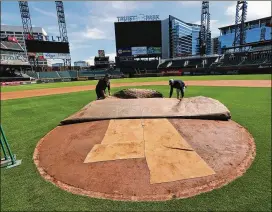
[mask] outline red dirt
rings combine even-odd
[[[151,185],[149,170],[145,159],[133,159],[110,161],[84,164],[84,159],[95,144],[101,143],[109,123],[108,121],[99,121],[68,125],[63,126],[59,126],[46,135],[38,144],[35,150],[33,158],[41,175],[47,180],[63,189],[73,193],[93,197],[120,200],[140,201],[165,200],[175,198],[185,198],[199,194],[203,192],[207,192],[225,185],[242,175],[251,164],[255,156],[255,145],[254,140],[248,131],[233,121],[218,121],[170,119],[171,122],[186,140],[203,159],[216,173],[215,175],[166,183],[155,184]]]
[[[32,90],[28,90],[12,92],[2,92],[1,95],[1,100],[24,98],[39,96],[44,96],[48,95],[61,94],[75,92],[91,90],[95,90],[95,85],[90,85],[86,86],[75,86],[71,87],[53,88],[42,89]],[[213,81],[186,81],[185,83],[189,86],[223,86],[244,87],[271,87],[271,81],[269,80],[215,80]],[[119,87],[128,86],[132,87],[134,86],[157,85],[168,85],[168,82],[163,81],[160,81],[156,82],[143,82],[121,83],[117,83],[112,85],[112,87]]]

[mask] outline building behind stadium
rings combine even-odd
[[[200,53],[199,37],[200,31],[200,25],[185,22],[170,15],[166,20],[159,20],[158,16],[152,20],[146,16],[139,17],[135,16],[125,17],[118,17],[118,22],[114,22],[115,28],[116,50],[116,66],[120,68],[122,72],[127,73],[135,70],[140,71],[154,70],[157,68],[160,59],[165,59],[172,58],[195,55]],[[130,20],[134,18],[134,20]]]
[[[210,65],[216,60],[227,50],[233,50],[233,44],[236,25],[232,25],[219,28],[220,32],[220,36],[213,38],[211,44],[212,48],[211,52],[206,52],[205,56],[209,57],[210,62],[200,60],[195,63],[181,58],[190,58],[200,57],[203,53],[200,47],[200,25],[188,23],[170,15],[164,20],[159,20],[158,15],[155,19],[149,16],[139,15],[141,16],[132,16],[118,17],[118,22],[114,22],[115,28],[116,50],[116,65],[123,73],[128,74],[132,73],[137,74],[157,72],[160,63],[166,60],[175,60],[176,67],[178,60],[182,59],[181,64],[178,66],[183,69],[190,67],[195,68]],[[271,50],[271,27],[271,16],[251,21],[245,22],[246,30],[246,42],[247,47],[256,49],[260,45],[264,45]],[[173,64],[168,68],[172,68]]]
[[[256,42],[271,40],[271,32],[272,34],[270,23],[271,19],[271,15],[270,17],[267,17],[250,21],[245,22],[246,34],[246,43],[258,43]],[[228,26],[221,27],[219,28],[220,32],[220,36],[216,38],[214,38],[213,52],[217,54],[223,54],[222,49],[228,48],[232,48],[234,39],[236,25],[230,25]]]

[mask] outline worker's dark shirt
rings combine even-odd
[[[185,83],[181,80],[174,80],[173,84],[170,86],[170,99],[172,96],[173,90],[174,88],[178,89],[182,89],[181,90],[185,87]]]
[[[110,81],[106,81],[105,79],[100,79],[98,82],[97,87],[96,85],[96,90],[106,90],[107,87],[110,92]]]

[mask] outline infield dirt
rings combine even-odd
[[[71,87],[51,88],[45,89],[29,90],[9,92],[2,92],[1,95],[1,100],[5,100],[23,98],[52,95],[57,94],[61,94],[75,92],[91,90],[95,90],[95,85],[90,85],[88,86],[75,86]],[[271,87],[271,81],[269,80],[212,80],[210,81],[185,81],[185,83],[189,86],[224,86],[245,87]],[[122,83],[114,83],[113,82],[112,87],[137,86],[160,85],[168,85],[168,82],[163,81],[159,81],[157,82],[144,82]]]

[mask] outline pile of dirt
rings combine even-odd
[[[124,89],[120,91],[115,93],[116,94],[112,95],[118,98],[125,99],[129,99],[146,98],[163,98],[163,95],[159,92],[155,90],[147,89],[138,89],[133,88],[129,89]]]

